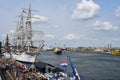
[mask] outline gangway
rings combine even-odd
[[[9,70],[6,70],[6,72],[8,75],[10,79],[11,80],[15,80],[13,76],[11,75]]]

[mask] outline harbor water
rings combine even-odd
[[[42,61],[59,67],[59,63],[62,61],[67,61],[68,59],[67,55],[68,56],[71,56],[71,58],[81,78],[82,76],[84,79],[85,80],[120,80],[120,75],[119,77],[120,69],[120,56],[113,55],[107,54],[87,53],[74,52],[68,51],[63,51],[63,55],[58,55],[53,53],[55,52],[52,51],[45,51],[41,52],[41,54],[37,56],[36,61]]]

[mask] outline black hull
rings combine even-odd
[[[54,52],[55,54],[62,55],[62,51],[61,50],[59,51]]]

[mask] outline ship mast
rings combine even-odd
[[[19,40],[19,44],[22,48],[24,45],[24,38],[25,40],[24,31],[24,27],[23,14],[23,10],[21,14],[20,24],[18,28],[18,36]]]
[[[20,23],[20,27],[21,35],[21,45],[24,45],[25,36],[23,35],[25,34],[24,31],[24,27],[23,29],[24,25],[23,16],[23,11],[22,11]]]
[[[29,46],[33,46],[32,37],[33,36],[32,31],[31,18],[31,3],[28,10],[28,14],[26,24],[26,29],[27,33],[26,31],[27,43],[25,43]]]
[[[35,51],[35,48],[39,48],[37,46],[41,47],[37,44],[36,46],[35,45],[33,42],[33,38],[35,42],[36,41],[36,44],[37,42],[37,40],[34,39],[40,39],[42,40],[38,40],[40,45],[45,41],[43,40],[42,39],[43,31],[39,31],[35,30],[32,29],[32,18],[40,19],[36,17],[32,17],[31,11],[35,11],[36,10],[31,10],[31,4],[30,4],[28,9],[23,9],[21,15],[19,16],[20,18],[20,20],[17,27],[16,31],[13,33],[11,33],[15,36],[14,41],[15,46],[17,46],[17,49],[22,51],[22,50],[26,49],[29,51],[27,52],[34,51],[32,49],[34,48]],[[26,20],[24,23],[24,18],[26,18]],[[24,14],[24,13],[26,13],[25,17]],[[39,36],[36,36],[37,35]],[[38,38],[39,37],[41,38]]]
[[[16,39],[17,47],[20,47],[18,48],[22,47],[23,49],[24,45],[24,41],[25,37],[24,33],[25,35],[24,30],[24,25],[23,14],[23,10],[20,16],[20,22],[19,20],[18,24],[15,35],[16,35]]]

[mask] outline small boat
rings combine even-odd
[[[120,50],[118,49],[114,49],[116,50],[112,50],[111,54],[116,55],[120,55]]]
[[[56,45],[54,48],[54,53],[58,55],[62,55],[62,51],[60,46]]]

